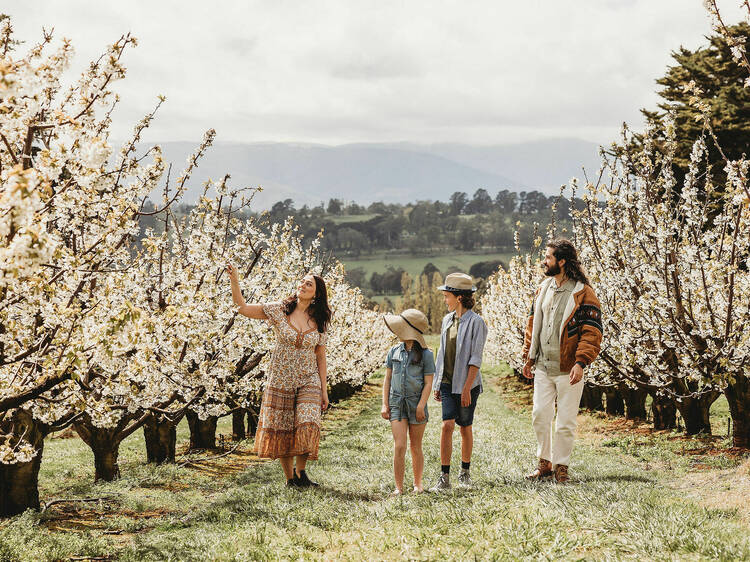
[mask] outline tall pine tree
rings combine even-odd
[[[737,159],[747,152],[750,145],[750,89],[743,86],[748,72],[733,59],[730,47],[723,35],[708,36],[709,45],[692,51],[683,47],[671,54],[677,64],[668,67],[666,75],[656,81],[662,88],[658,93],[664,101],[658,104],[658,111],[642,110],[643,115],[663,133],[667,116],[671,115],[674,120],[678,145],[673,166],[679,189],[687,172],[694,141],[699,138],[705,126],[699,109],[694,102],[695,93],[685,85],[693,83],[701,93],[700,98],[709,105],[708,112],[709,123],[725,156],[730,159]],[[711,165],[711,175],[715,185],[720,186],[725,182],[724,159],[718,148],[710,142],[709,151],[709,161]],[[750,25],[744,22],[727,28],[732,36],[742,38],[747,42],[750,38]]]

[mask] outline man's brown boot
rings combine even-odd
[[[551,461],[543,459],[539,459],[538,467],[531,473],[526,476],[526,480],[538,480],[549,477],[553,476],[553,471]]]
[[[556,465],[554,470],[555,482],[563,484],[569,482],[568,465]]]

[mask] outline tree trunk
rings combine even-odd
[[[216,427],[218,418],[215,416],[211,416],[204,420],[200,420],[197,414],[189,410],[186,415],[188,421],[190,432],[190,449],[216,449]]]
[[[623,384],[620,389],[621,394],[625,403],[625,409],[626,419],[633,420],[637,419],[646,420],[646,400],[648,393],[646,389],[640,388],[630,388]]]
[[[606,414],[615,416],[624,414],[624,403],[623,398],[618,389],[614,388],[608,388],[605,390],[606,402]]]
[[[727,399],[732,419],[733,431],[733,447],[750,448],[750,378],[747,376],[737,375],[735,382],[728,385],[725,390],[725,395]]]
[[[654,430],[659,430],[674,429],[676,426],[676,414],[677,410],[675,400],[667,396],[659,396],[655,393],[651,393],[652,399],[652,406],[653,426]]]
[[[44,439],[48,432],[47,427],[35,421],[32,415],[27,410],[15,410],[0,424],[0,434],[5,434],[9,436],[9,445],[14,446],[18,443],[19,438],[23,435],[23,440],[31,445],[36,452],[35,456],[28,462],[9,464],[0,463],[0,517],[7,517],[19,514],[30,508],[39,510],[38,476],[42,458]]]
[[[252,436],[254,437],[257,431],[258,423],[258,418],[259,406],[252,405],[254,406],[247,410],[248,414],[248,423],[247,436]]]
[[[176,427],[180,420],[170,421],[160,416],[151,416],[144,425],[144,435],[146,446],[147,462],[152,463],[175,463],[176,441]]]
[[[603,392],[602,388],[591,384],[585,381],[584,386],[583,393],[580,407],[592,411],[604,411],[603,398]]]
[[[245,438],[245,424],[244,420],[247,410],[243,409],[239,409],[239,410],[232,413],[232,437],[233,441],[239,441]]]
[[[695,435],[701,433],[711,434],[711,428],[709,412],[711,406],[716,399],[720,396],[720,392],[709,392],[696,398],[683,398],[675,404],[685,422],[685,433],[688,435]]]
[[[72,424],[74,428],[81,438],[91,449],[94,455],[95,473],[95,480],[112,481],[120,477],[118,461],[120,438],[121,431],[117,428],[100,428],[92,424],[88,416],[85,416]]]
[[[353,395],[362,388],[362,385],[356,385],[356,386],[346,382],[340,382],[331,386],[328,393],[330,402],[333,403],[343,400]]]

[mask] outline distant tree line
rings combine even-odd
[[[486,189],[477,189],[471,198],[466,192],[456,192],[446,201],[421,201],[405,204],[375,202],[367,206],[332,198],[326,205],[295,207],[292,198],[276,202],[268,212],[246,213],[260,219],[268,226],[293,218],[305,240],[312,241],[322,232],[321,250],[340,259],[352,258],[380,253],[402,253],[425,258],[442,252],[467,253],[514,252],[515,248],[514,236],[518,230],[520,250],[531,248],[535,230],[534,224],[546,225],[555,219],[561,232],[570,231],[569,211],[571,202],[563,197],[546,195],[539,191],[514,192],[506,189],[498,191],[493,198]],[[403,268],[390,266],[367,275],[363,268],[350,268],[347,273],[349,283],[360,288],[368,295],[390,295],[402,293]],[[499,262],[483,260],[479,256],[469,273],[476,278],[486,278],[498,269]],[[156,218],[146,215],[141,222],[142,236],[149,227],[158,232],[163,227]],[[173,213],[177,219],[189,215],[192,205],[179,205]],[[430,279],[437,268],[429,263],[423,273]],[[579,209],[583,207],[582,200],[576,199],[573,204]],[[151,210],[151,205],[146,204],[145,211]],[[443,276],[452,271],[442,271]]]
[[[320,230],[324,232],[322,247],[340,257],[353,257],[385,251],[404,251],[416,256],[430,254],[443,250],[467,252],[480,251],[510,251],[514,246],[514,232],[519,229],[521,247],[530,247],[533,235],[533,223],[548,224],[553,218],[552,204],[559,199],[555,219],[563,230],[569,226],[569,201],[565,198],[546,195],[540,191],[516,192],[501,189],[493,198],[486,189],[477,189],[471,198],[466,192],[456,192],[446,201],[422,201],[406,204],[376,202],[366,206],[331,198],[327,205],[295,207],[292,199],[285,199],[274,204],[268,213],[269,223],[280,222],[292,215],[306,238],[313,239]],[[582,201],[575,200],[576,207],[581,209]]]

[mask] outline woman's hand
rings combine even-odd
[[[390,416],[390,408],[388,404],[383,404],[381,411],[381,417],[386,420],[389,420]]]
[[[324,411],[328,408],[329,404],[329,400],[328,396],[327,391],[324,391],[322,395],[321,404],[321,410]]]
[[[434,393],[434,399],[439,402],[441,402],[441,399],[440,390],[435,390]]]
[[[466,387],[465,386],[461,394],[461,406],[464,407],[469,407],[471,404],[472,400],[471,393],[471,389]]]
[[[417,421],[420,422],[424,421],[426,417],[426,403],[423,403],[420,401],[417,406],[416,410],[415,415]]]
[[[238,281],[238,274],[236,269],[231,263],[227,263],[226,268],[226,270],[230,278],[230,281]]]

